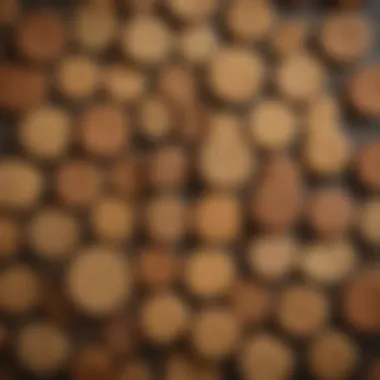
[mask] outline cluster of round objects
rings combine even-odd
[[[284,18],[274,1],[262,0],[124,0],[122,5],[111,0],[93,0],[88,4],[77,4],[69,15],[47,8],[25,10],[14,0],[0,0],[0,26],[13,37],[5,42],[0,61],[0,108],[3,116],[1,127],[8,135],[0,160],[0,350],[9,354],[20,368],[1,367],[0,379],[17,379],[19,369],[44,378],[63,371],[73,380],[153,380],[158,372],[163,380],[219,380],[227,378],[224,364],[232,360],[242,380],[283,380],[296,378],[300,362],[305,363],[309,376],[318,380],[379,379],[380,352],[369,354],[369,347],[360,345],[351,333],[366,337],[380,335],[380,268],[377,260],[380,248],[380,137],[354,139],[353,120],[378,123],[380,118],[380,64],[367,58],[375,46],[375,31],[356,0],[338,2],[343,7],[325,12],[317,20],[299,15]],[[337,69],[345,75],[336,81]]]

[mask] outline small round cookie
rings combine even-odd
[[[116,15],[113,10],[95,6],[87,6],[85,7],[79,7],[75,12],[73,29],[74,27],[74,39],[80,47],[92,53],[100,53],[106,50],[114,41],[118,28]]]
[[[215,54],[210,62],[208,69],[207,76],[208,85],[216,97],[225,102],[235,104],[245,103],[251,100],[259,94],[263,85],[264,75],[264,65],[260,56],[249,50],[241,47],[231,46],[227,46],[222,48]]]
[[[122,368],[120,372],[117,376],[115,380],[153,380],[154,376],[149,365],[142,361],[136,360],[126,363]]]
[[[283,102],[273,99],[269,99],[263,101],[251,110],[248,117],[250,133],[254,143],[259,147],[268,150],[277,150],[286,149],[295,142],[297,132],[296,117],[292,109]]]
[[[306,220],[308,224],[317,235],[324,238],[334,238],[343,236],[349,230],[353,223],[354,210],[353,209],[353,201],[347,192],[339,188],[322,188],[311,193],[306,211]]]
[[[321,47],[326,56],[335,62],[344,64],[354,62],[363,57],[370,50],[372,43],[372,32],[369,23],[362,14],[351,12],[337,12],[326,16],[322,23],[319,38]]]
[[[192,294],[202,299],[210,299],[226,295],[231,289],[236,279],[237,275],[235,265],[230,253],[222,250],[214,249],[201,248],[190,253],[185,262],[184,267],[184,274],[183,281],[188,291]]]
[[[376,139],[368,142],[361,146],[355,158],[355,172],[357,180],[365,187],[369,190],[376,192],[380,190],[380,170],[379,172],[380,164],[379,166],[380,158],[380,140]]]
[[[163,97],[155,96],[154,95],[144,99],[139,105],[139,108],[137,112],[137,130],[145,137],[154,141],[162,139],[168,136],[172,131],[174,126],[173,113],[167,101]]]
[[[210,26],[201,24],[189,27],[182,32],[177,43],[179,52],[180,54],[188,63],[196,65],[201,65],[210,61],[218,49],[218,40],[213,29]]]
[[[157,149],[150,158],[149,163],[149,183],[154,187],[158,189],[176,189],[183,188],[188,182],[190,174],[190,165],[189,158],[185,149],[185,148],[179,145],[168,145]]]
[[[304,144],[304,164],[311,174],[323,177],[332,177],[342,174],[348,168],[351,158],[351,145],[348,137],[343,132],[336,129],[330,129],[332,130],[327,130],[322,133],[315,133],[309,136],[308,137]]]
[[[147,202],[145,212],[145,226],[149,237],[153,239],[154,241],[162,243],[172,243],[180,241],[187,234],[188,223],[187,206],[183,199],[175,195],[168,194],[166,195],[158,195]]]
[[[21,20],[16,33],[16,43],[22,54],[30,60],[40,64],[53,62],[57,60],[63,55],[67,41],[67,32],[63,23],[57,14],[48,9],[31,11],[25,14]]]
[[[196,75],[192,68],[187,66],[187,65],[175,63],[170,63],[162,68],[157,74],[157,78],[156,85],[158,93],[168,100],[172,104],[177,108],[189,108],[190,105],[194,105],[198,96],[198,91]]]
[[[108,196],[98,200],[90,212],[90,224],[92,227],[94,233],[98,238],[99,240],[111,243],[121,243],[131,238],[134,230],[135,220],[135,213],[132,204],[124,199],[113,196]]]
[[[240,235],[242,227],[242,213],[241,206],[237,198],[231,194],[225,193],[212,192],[198,199],[195,205],[193,223],[193,227],[197,236],[204,241],[212,243],[229,243],[235,241]]]
[[[140,252],[135,265],[136,276],[137,282],[146,287],[147,289],[152,290],[162,289],[171,287],[179,278],[182,271],[182,267],[181,262],[175,254],[167,248],[161,247],[150,247],[144,249]]]
[[[20,4],[19,0],[3,0],[0,4],[0,26],[3,27],[8,26],[6,27],[11,26],[15,24],[19,16],[20,10]]]
[[[345,379],[350,377],[358,364],[359,360],[359,350],[350,337],[343,333],[333,330],[329,330],[322,333],[312,341],[308,350],[307,359],[311,371],[317,379]]]
[[[40,304],[41,298],[41,284],[36,272],[29,267],[21,263],[15,264],[3,270],[0,274],[0,308],[6,313],[15,316],[19,316],[30,313],[32,311]]]
[[[60,63],[57,69],[56,76],[56,85],[58,90],[65,96],[74,101],[83,100],[92,96],[97,90],[100,84],[100,70],[95,61],[84,55],[72,55],[64,58]]]
[[[215,188],[223,188],[235,190],[244,186],[255,171],[256,167],[256,158],[252,151],[243,134],[243,127],[240,119],[233,114],[225,113],[220,113],[209,117],[208,124],[208,133],[203,142],[198,153],[198,164],[200,173],[205,181],[211,186]]]
[[[112,358],[110,354],[103,345],[97,344],[90,344],[88,343],[84,346],[79,347],[70,365],[71,368],[70,375],[73,380],[96,379],[102,380],[113,379],[115,370]]]
[[[155,344],[164,345],[172,343],[181,338],[188,328],[190,311],[187,305],[176,295],[170,292],[166,292],[162,293],[157,293],[146,300],[142,305],[140,311],[140,318],[141,328],[144,335],[148,340]]]
[[[123,103],[132,104],[141,99],[146,91],[148,84],[148,77],[141,71],[139,69],[127,66],[123,63],[115,63],[105,67],[103,75],[103,86],[106,91],[114,101]]]
[[[20,223],[14,218],[10,216],[4,215],[0,215],[0,260],[10,258],[14,256],[18,253],[21,246],[22,240],[22,229]]]
[[[365,117],[374,118],[380,117],[380,96],[377,90],[380,83],[380,64],[372,63],[359,69],[348,82],[348,86],[347,91],[348,99],[353,108],[361,115]]]
[[[248,263],[250,266],[252,272],[258,275],[265,280],[274,281],[280,280],[292,272],[295,268],[299,258],[299,248],[295,239],[287,235],[267,235],[252,240],[248,247]]]
[[[296,54],[303,50],[306,46],[307,40],[309,36],[311,27],[308,19],[301,17],[286,20],[279,23],[279,24],[275,29],[270,40],[270,47],[276,57],[280,59],[284,59],[291,55]]]
[[[374,198],[366,201],[360,205],[357,216],[357,221],[356,226],[358,231],[361,236],[366,242],[375,246],[380,246],[380,233],[379,229],[380,217],[380,199]]]
[[[121,33],[121,47],[124,55],[141,65],[156,65],[166,60],[171,53],[173,43],[172,42],[172,35],[166,24],[162,22],[159,18],[147,15],[141,15],[133,18],[127,23]]]
[[[222,308],[210,307],[202,310],[194,317],[191,329],[191,334],[190,339],[193,347],[197,354],[206,359],[216,360],[225,358],[233,353],[236,349],[240,340],[240,328],[233,314],[229,311]]]
[[[218,1],[216,0],[165,0],[166,5],[172,14],[181,21],[185,23],[199,23],[208,21],[213,15],[216,11],[218,6]]]
[[[71,264],[66,274],[66,284],[68,293],[71,299],[77,308],[90,316],[99,317],[112,313],[118,310],[130,296],[131,292],[131,271],[128,262],[121,252],[108,248],[100,246],[92,246],[81,250]]]
[[[91,162],[79,159],[73,159],[63,164],[57,169],[55,177],[55,190],[59,199],[65,204],[70,207],[79,208],[87,207],[94,203],[100,196],[102,191],[102,176],[97,166],[92,163]]]
[[[29,371],[40,376],[48,376],[57,372],[67,364],[71,351],[71,343],[68,336],[63,331],[46,321],[36,321],[28,324],[21,329],[17,337],[16,344],[17,354],[21,364]]]
[[[106,158],[117,156],[129,146],[130,130],[128,116],[124,109],[110,103],[98,103],[85,108],[82,112],[78,128],[78,138],[81,145],[87,153]]]
[[[332,285],[341,283],[353,273],[358,263],[358,258],[355,250],[352,244],[346,241],[334,241],[330,242],[318,243],[305,247],[300,260],[300,269],[301,271],[307,279],[311,279],[324,285]]]
[[[23,65],[7,62],[2,62],[0,65],[0,107],[13,112],[27,112],[43,104],[47,95],[47,77],[44,72],[35,68]]]
[[[81,228],[80,224],[72,214],[64,210],[57,208],[52,207],[40,210],[32,216],[28,224],[27,230],[28,242],[34,253],[42,259],[57,261],[65,259],[72,255],[79,242]]]
[[[21,145],[26,152],[45,160],[52,160],[63,157],[66,153],[69,147],[72,131],[72,122],[68,113],[64,110],[55,106],[43,106],[26,114],[22,120],[19,131],[19,140]]]
[[[343,290],[342,295],[342,314],[346,321],[358,332],[372,335],[380,333],[380,300],[379,296],[380,288],[380,268],[376,266],[369,268],[365,268],[353,276]]]
[[[280,94],[286,99],[299,103],[309,103],[316,99],[321,94],[324,89],[326,79],[323,67],[317,59],[308,53],[301,51],[286,58],[279,67],[276,77],[277,87]]]
[[[230,307],[236,319],[241,326],[246,327],[252,326],[257,327],[264,323],[270,316],[273,308],[273,296],[268,288],[256,282],[245,280],[239,280],[232,289],[230,299]]]
[[[291,378],[295,365],[295,356],[289,347],[283,342],[275,336],[265,333],[261,333],[248,338],[244,344],[239,361],[240,373],[247,379],[260,379],[283,380]]]
[[[286,332],[298,338],[306,338],[313,335],[324,328],[329,318],[329,309],[327,297],[320,291],[305,285],[291,285],[283,290],[279,300],[277,314],[277,320],[280,327]]]
[[[258,0],[254,1],[248,0],[236,0],[230,3],[232,4],[227,11],[226,22],[227,27],[232,37],[240,42],[247,42],[245,43],[253,42],[264,39],[270,32],[275,22],[276,16],[275,12],[269,1],[265,0]]]
[[[44,189],[44,181],[42,173],[39,169],[28,162],[18,158],[3,158],[0,164],[0,206],[2,207],[20,211],[29,209],[35,205],[38,201],[40,196]]]

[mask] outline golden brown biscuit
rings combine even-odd
[[[217,9],[218,4],[218,0],[166,0],[166,6],[172,13],[176,17],[181,21],[187,23],[198,23],[202,21],[208,21],[212,16]]]

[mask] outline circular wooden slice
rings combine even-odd
[[[304,338],[313,335],[324,328],[329,317],[329,310],[328,301],[323,293],[313,288],[303,285],[293,285],[284,290],[279,300],[277,318],[279,324],[283,330],[299,338]]]
[[[41,302],[41,285],[36,273],[30,267],[20,263],[21,264],[15,264],[4,270],[0,275],[0,306],[3,311],[12,315],[22,315],[31,312]]]
[[[72,159],[63,164],[57,169],[55,179],[55,189],[60,200],[68,206],[77,208],[90,206],[100,197],[102,186],[102,175],[96,166],[90,162],[78,159]]]
[[[56,261],[64,259],[71,255],[78,245],[80,237],[80,231],[81,227],[75,216],[61,209],[52,207],[40,210],[32,216],[27,229],[28,239],[30,246],[35,254],[44,259]]]
[[[123,29],[121,37],[121,45],[123,52],[125,55],[139,64],[146,65],[153,65],[158,64],[166,60],[171,53],[172,47],[172,35],[166,24],[162,22],[159,18],[147,15],[141,15],[130,20]]]
[[[44,188],[44,180],[39,169],[26,161],[18,158],[4,158],[0,164],[0,205],[3,207],[18,210],[24,210],[29,209],[36,204]]]
[[[291,378],[295,364],[295,358],[290,348],[283,342],[276,337],[265,333],[261,333],[251,337],[244,343],[239,361],[241,373],[246,379],[260,379],[283,380]]]
[[[54,106],[44,106],[28,113],[21,122],[19,133],[19,137],[20,143],[26,152],[42,159],[55,159],[60,158],[65,155],[69,147],[71,137],[72,129],[71,119],[66,111]]]
[[[59,16],[55,13],[46,9],[27,12],[21,19],[16,36],[16,43],[22,54],[32,61],[39,63],[49,63],[57,60],[62,56],[66,47],[67,39],[67,32],[63,23]]]
[[[323,333],[312,341],[308,351],[308,358],[309,366],[314,375],[318,379],[342,379],[350,377],[358,364],[359,354],[359,350],[349,336],[337,331],[330,330]]]
[[[50,322],[40,321],[31,323],[22,328],[17,338],[17,346],[18,356],[21,363],[25,368],[34,373],[40,375],[48,375],[59,371],[68,361],[71,349],[71,343],[65,333],[49,323]]]
[[[225,295],[230,291],[235,281],[236,275],[236,271],[235,264],[229,253],[221,250],[204,248],[191,252],[184,265],[184,277],[183,279],[186,287],[191,294],[203,299],[207,299]]]
[[[218,51],[210,62],[207,75],[207,81],[214,95],[223,101],[230,103],[237,104],[247,102],[251,100],[258,95],[262,88],[264,77],[264,67],[260,56],[246,49],[240,47],[226,46]]]
[[[120,198],[108,196],[99,200],[94,206],[90,215],[90,222],[96,236],[101,240],[108,242],[120,243],[130,238],[133,233],[135,222],[135,217],[133,207],[129,202]]]
[[[108,103],[101,103],[90,106],[82,112],[79,128],[79,139],[83,147],[88,153],[103,157],[111,157],[116,156],[126,149],[129,144],[130,130],[128,117],[122,108]]]
[[[96,63],[90,58],[84,55],[71,55],[73,56],[68,56],[61,61],[57,69],[56,76],[56,85],[58,90],[65,96],[75,101],[82,100],[91,97],[96,91],[100,84],[100,70]]]
[[[79,252],[77,257],[72,263],[67,273],[66,281],[67,289],[71,299],[79,309],[87,314],[95,316],[102,316],[113,312],[119,309],[130,296],[131,284],[131,275],[129,265],[126,259],[120,252],[107,248],[99,246],[95,246],[86,248]]]
[[[210,308],[202,310],[199,314],[195,316],[193,322],[191,330],[191,340],[194,350],[202,357],[206,359],[221,359],[233,353],[237,347],[240,339],[240,330],[237,322],[231,312],[221,308]]]
[[[164,345],[172,343],[181,337],[187,331],[189,320],[189,310],[186,304],[176,295],[169,292],[154,294],[142,304],[140,312],[140,320],[142,332],[148,340],[156,344]]]

